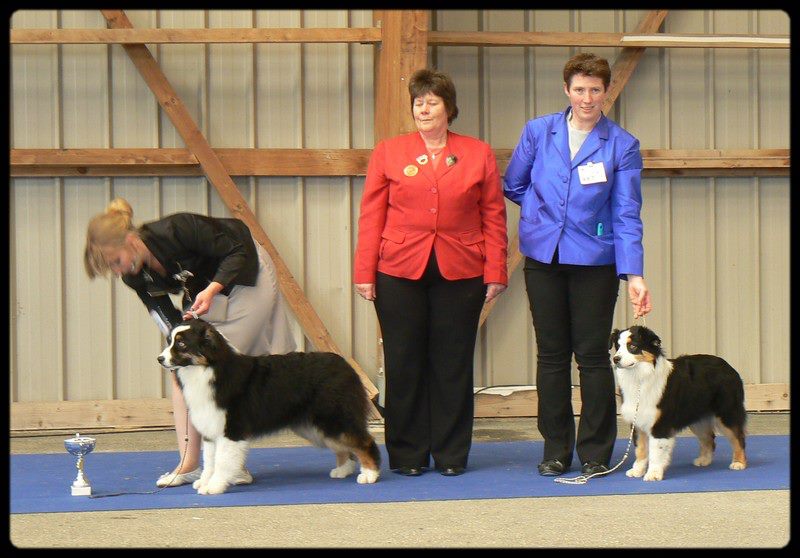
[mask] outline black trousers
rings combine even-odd
[[[473,393],[473,357],[479,319],[486,291],[482,276],[460,280],[446,280],[441,275],[433,253],[423,275],[418,281],[377,273],[375,307],[382,332],[386,378],[385,411],[385,439],[390,468],[413,467],[427,467],[432,456],[436,467],[466,467],[471,444],[474,412]]]
[[[552,263],[545,264],[526,257],[524,268],[525,279],[537,344],[537,362],[538,428],[544,439],[544,460],[557,459],[569,467],[575,449],[581,462],[594,461],[608,465],[617,433],[616,418],[615,384],[608,349],[608,343],[619,286],[615,265],[583,266],[557,263],[557,253]],[[578,366],[581,398],[581,408],[576,442],[574,417],[571,401],[571,365],[573,353]]]

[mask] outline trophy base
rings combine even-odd
[[[71,491],[72,496],[87,496],[91,495],[91,486],[84,486],[80,487],[72,486]]]

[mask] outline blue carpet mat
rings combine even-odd
[[[706,468],[693,467],[692,460],[697,456],[698,444],[694,437],[678,437],[672,463],[663,482],[647,482],[626,477],[624,473],[633,463],[633,448],[625,464],[609,475],[593,478],[583,485],[562,484],[537,474],[536,465],[542,458],[543,443],[539,441],[473,443],[467,473],[457,477],[444,477],[433,470],[413,479],[389,472],[385,448],[381,446],[384,463],[379,481],[372,485],[358,485],[354,476],[343,479],[330,479],[327,473],[336,465],[332,452],[312,447],[270,448],[251,449],[247,465],[256,480],[252,485],[231,487],[224,495],[200,496],[188,485],[166,489],[154,494],[130,494],[97,498],[70,495],[70,486],[75,477],[75,458],[67,454],[27,454],[10,456],[10,513],[34,513],[302,504],[387,502],[535,497],[552,497],[789,489],[789,436],[751,436],[747,440],[748,468],[742,471],[728,470],[732,450],[724,438],[719,438],[714,462]],[[175,464],[176,452],[137,452],[107,453],[97,451],[88,456],[85,470],[96,496],[121,492],[146,492],[155,490],[155,479]],[[624,454],[628,439],[618,439],[611,463],[616,464]],[[575,458],[572,470],[563,477],[574,477],[580,475]]]

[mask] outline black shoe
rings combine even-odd
[[[444,476],[459,476],[465,472],[465,468],[460,466],[454,466],[452,467],[448,467],[440,468],[439,473]]]
[[[406,476],[420,476],[422,473],[422,469],[415,467],[401,467],[392,471],[398,474]]]
[[[588,475],[607,472],[609,470],[607,466],[601,463],[594,461],[589,461],[582,464],[582,468],[581,470],[582,474]]]
[[[542,462],[538,466],[538,471],[540,475],[545,476],[558,476],[562,474],[566,471],[565,465],[560,461],[556,459],[551,459]]]

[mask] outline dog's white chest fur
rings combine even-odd
[[[205,438],[213,440],[223,436],[226,422],[225,412],[216,405],[212,386],[213,370],[209,367],[195,365],[182,368],[177,372],[183,386],[183,395],[190,413],[192,423],[200,434]]]
[[[659,414],[657,406],[663,395],[667,380],[672,367],[670,362],[664,358],[658,358],[655,367],[651,364],[646,362],[641,362],[630,368],[617,368],[616,373],[619,386],[623,394],[623,401],[620,412],[624,420],[649,433]]]

